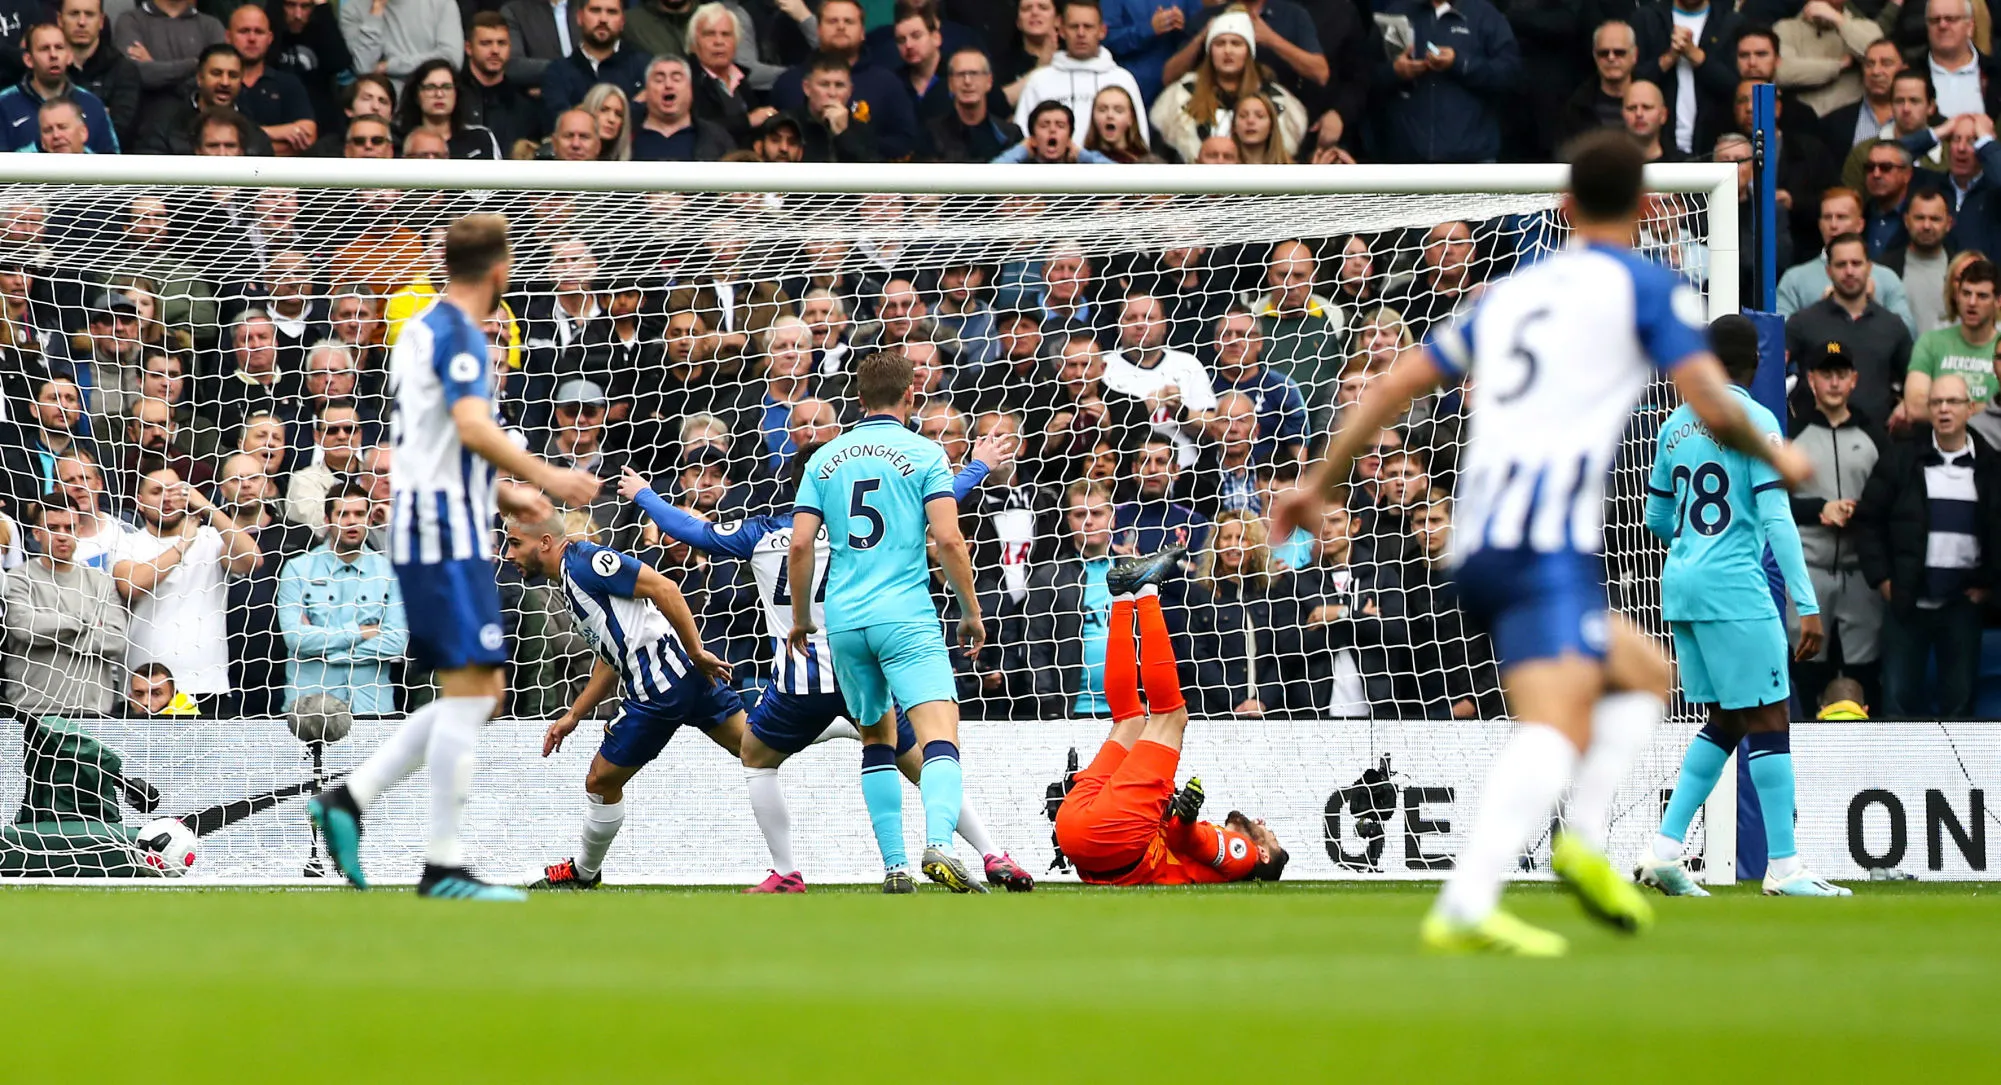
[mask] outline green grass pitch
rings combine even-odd
[[[1056,1081],[1141,1082],[1799,1080],[1996,1080],[2001,1077],[2001,886],[1863,883],[1852,900],[1767,900],[1742,887],[1706,901],[1661,901],[1658,929],[1631,941],[1593,928],[1550,886],[1516,887],[1512,907],[1573,937],[1573,956],[1559,962],[1424,958],[1415,951],[1415,928],[1433,887],[1411,884],[1246,886],[1128,892],[1047,887],[1029,896],[961,898],[928,889],[911,899],[823,889],[802,897],[748,899],[720,891],[619,890],[536,898],[524,906],[439,904],[400,891],[0,889],[0,998],[11,1035],[0,1080],[21,1081]]]

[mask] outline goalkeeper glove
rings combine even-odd
[[[1191,824],[1199,820],[1200,812],[1206,798],[1201,781],[1196,777],[1191,777],[1181,789],[1175,793],[1169,804],[1168,813],[1170,820],[1177,820]]]

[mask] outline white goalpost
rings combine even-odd
[[[1328,538],[1266,539],[1261,510],[1338,410],[1395,350],[1479,287],[1563,243],[1563,167],[877,166],[407,161],[14,155],[0,168],[0,421],[7,599],[4,696],[23,724],[0,730],[0,803],[20,812],[0,834],[0,878],[150,879],[135,831],[155,817],[179,817],[201,835],[192,882],[321,884],[301,798],[355,765],[430,686],[399,661],[400,614],[371,548],[327,536],[326,515],[348,499],[385,516],[388,344],[440,284],[439,231],[471,210],[506,212],[516,247],[507,309],[488,325],[505,423],[535,452],[569,457],[609,478],[630,465],[670,500],[715,523],[789,511],[786,463],[799,446],[853,419],[852,363],[873,348],[911,353],[925,394],[917,424],[964,466],[988,432],[1015,433],[1014,452],[962,500],[993,647],[960,667],[967,788],[996,838],[1037,875],[1063,876],[1046,805],[1073,753],[1087,761],[1103,737],[1090,652],[1099,612],[1065,563],[1096,561],[1106,543],[1069,523],[1070,502],[1101,493],[1117,510],[1108,545],[1146,547],[1186,532],[1201,556],[1170,607],[1193,714],[1185,758],[1218,806],[1268,818],[1292,853],[1294,878],[1437,877],[1462,837],[1488,760],[1505,735],[1490,648],[1458,619],[1412,518],[1432,488],[1449,493],[1471,395],[1429,396],[1378,445],[1343,522]],[[575,697],[591,661],[557,594],[502,570],[512,664],[507,712],[484,733],[466,840],[473,867],[504,881],[572,851],[596,726],[587,722],[556,757],[540,757],[541,731]],[[767,863],[733,758],[690,729],[629,787],[631,816],[606,865],[612,882],[751,883]],[[734,661],[748,691],[774,675],[762,604],[741,561],[663,536],[609,489],[571,527],[653,563],[683,584],[710,647]],[[1717,316],[1739,310],[1739,231],[1735,165],[1655,165],[1641,250],[1681,270]],[[878,878],[850,745],[813,746],[782,770],[811,881]],[[1662,383],[1642,403],[1608,489],[1607,555],[1613,605],[1659,638],[1659,544],[1641,525],[1642,482],[1673,390]],[[253,572],[219,571],[199,545],[153,590],[114,592],[112,566],[182,529],[147,488],[163,466],[205,493],[260,545]],[[1615,806],[1614,860],[1636,854],[1651,835],[1697,717],[1679,702]],[[413,784],[371,809],[365,853],[373,881],[413,880],[421,848],[424,788]],[[1707,883],[1734,881],[1735,769],[1726,770],[1691,841]],[[338,741],[300,742],[285,710],[312,693],[339,697],[357,718]],[[75,510],[76,573],[46,572],[29,508]],[[1163,350],[1201,368],[1211,385],[1164,389],[1144,360]],[[200,715],[145,714],[163,672]],[[1255,331],[1254,359],[1218,334],[1240,309]],[[1843,839],[1802,825],[1803,851]],[[1547,839],[1523,867],[1546,870]]]

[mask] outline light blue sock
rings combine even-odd
[[[1719,780],[1729,753],[1706,726],[1690,744],[1685,754],[1678,779],[1663,817],[1659,833],[1676,841],[1684,841],[1692,820]]]
[[[949,850],[956,832],[963,796],[963,773],[956,745],[950,741],[934,740],[926,743],[919,785],[925,812],[927,846]]]
[[[1795,803],[1795,778],[1788,732],[1768,732],[1748,735],[1748,770],[1758,795],[1767,839],[1768,859],[1775,860],[1790,858],[1797,854],[1794,823]]]
[[[907,867],[903,829],[901,778],[896,766],[894,749],[888,745],[869,744],[863,746],[861,786],[886,873]]]

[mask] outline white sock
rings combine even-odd
[[[767,844],[773,863],[773,870],[781,874],[797,873],[798,869],[792,852],[790,832],[790,817],[777,767],[745,769],[746,782],[754,816]]]
[[[971,800],[962,795],[959,818],[957,824],[957,833],[983,857],[995,855],[999,852],[979,817]]]
[[[1665,714],[1665,704],[1657,697],[1645,692],[1620,692],[1602,696],[1594,709],[1592,741],[1578,764],[1566,818],[1566,827],[1601,854],[1607,848],[1612,804],[1619,786],[1626,780],[1639,756],[1648,748],[1652,733]]]
[[[423,764],[440,701],[433,701],[410,714],[396,731],[347,777],[346,787],[359,808],[366,809],[382,794],[405,779]]]
[[[1683,841],[1676,840],[1664,834],[1656,833],[1652,845],[1652,851],[1655,858],[1662,862],[1670,862],[1677,861],[1682,858],[1685,848]]]
[[[1798,854],[1779,859],[1771,859],[1768,863],[1767,875],[1774,880],[1781,881],[1798,873],[1804,867]]]
[[[1526,845],[1542,832],[1577,764],[1578,750],[1565,735],[1544,723],[1520,723],[1491,766],[1471,833],[1442,889],[1436,908],[1450,920],[1464,925],[1483,921],[1497,906],[1502,885]]]
[[[586,793],[585,819],[576,864],[579,873],[586,879],[595,877],[602,868],[604,858],[609,847],[621,829],[625,814],[624,802],[605,803],[600,796]]]
[[[813,740],[813,745],[836,739],[848,739],[856,741],[861,741],[861,734],[858,728],[851,722],[845,719],[837,719]]]
[[[465,866],[461,824],[476,763],[478,733],[496,708],[492,697],[446,697],[432,703],[437,712],[431,730],[427,753],[431,790],[430,834],[426,849],[427,864],[455,868]]]

